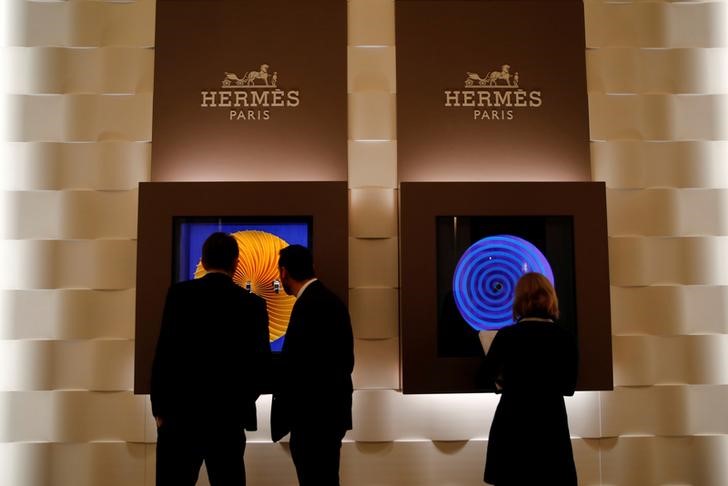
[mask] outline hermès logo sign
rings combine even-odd
[[[245,72],[242,77],[232,72],[225,72],[219,90],[211,91],[201,91],[201,108],[224,108],[228,109],[229,120],[269,120],[271,116],[271,108],[288,108],[297,107],[300,103],[299,90],[283,90],[278,87],[278,71],[270,72],[270,64],[261,64],[259,69]]]
[[[510,64],[503,64],[500,69],[487,72],[482,76],[475,72],[467,72],[463,89],[459,90],[445,90],[445,107],[466,107],[473,108],[473,120],[513,120],[517,111],[513,109],[528,108],[539,108],[542,104],[541,90],[526,90],[520,87],[520,77],[518,72],[512,72]]]

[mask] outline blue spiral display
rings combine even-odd
[[[492,330],[499,329],[513,322],[512,310],[515,287],[518,280],[524,273],[535,272],[543,274],[553,285],[554,279],[552,270],[546,258],[537,247],[525,239],[511,235],[497,235],[484,238],[471,245],[462,255],[456,267],[453,279],[453,292],[456,305],[464,320],[476,330]]]

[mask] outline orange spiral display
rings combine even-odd
[[[295,297],[287,295],[281,286],[280,293],[275,293],[273,285],[274,280],[279,279],[278,265],[279,250],[287,246],[287,242],[277,236],[267,232],[254,230],[245,230],[231,234],[237,240],[239,251],[239,260],[233,278],[234,282],[244,288],[249,280],[251,284],[251,291],[257,295],[265,299],[269,318],[269,337],[271,342],[277,340],[286,333],[292,309],[295,302]],[[207,274],[199,261],[195,273],[195,278],[199,278]]]

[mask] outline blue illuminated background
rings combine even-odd
[[[194,275],[201,256],[203,243],[211,233],[220,231],[228,233],[250,230],[264,231],[275,235],[290,244],[297,244],[310,248],[312,235],[312,223],[310,218],[300,217],[242,218],[193,217],[180,217],[174,219],[175,231],[175,251],[174,278],[175,282],[194,279]],[[285,335],[271,343],[271,350],[280,352]]]
[[[534,271],[544,274],[554,285],[559,296],[560,312],[559,324],[576,333],[576,302],[575,295],[573,217],[569,216],[543,216],[454,215],[436,217],[437,286],[438,312],[437,328],[438,356],[443,357],[475,357],[483,355],[478,330],[496,330],[513,323],[512,308],[514,285],[523,273]]]

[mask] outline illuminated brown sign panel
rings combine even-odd
[[[534,1],[398,1],[396,5],[397,62],[398,172],[401,181],[496,181],[500,180],[565,181],[590,180],[588,108],[586,84],[583,6],[582,2]]]
[[[347,176],[346,2],[331,0],[293,2],[286,0],[162,0],[157,3],[152,161],[152,181],[278,180],[345,180]]]

